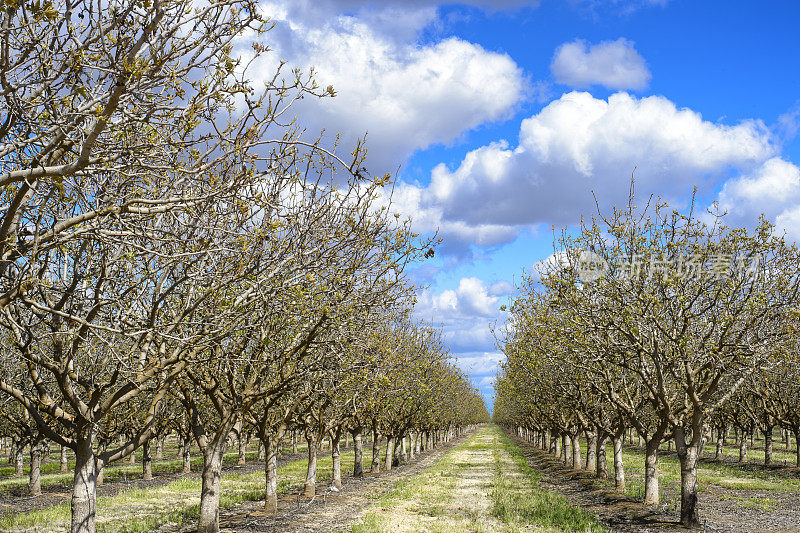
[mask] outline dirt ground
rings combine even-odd
[[[565,495],[572,503],[597,514],[613,531],[628,532],[685,532],[690,530],[677,524],[679,517],[678,509],[661,507],[654,509],[623,495],[614,492],[612,488],[600,486],[591,474],[574,472],[548,454],[513,435],[508,435],[520,448],[532,466],[541,472],[546,486]],[[787,491],[733,490],[715,486],[701,487],[698,508],[706,532],[743,533],[768,532],[775,533],[800,531],[800,493]],[[768,498],[771,503],[768,509],[753,507],[750,502],[757,499],[762,500]],[[662,488],[673,497],[679,495],[679,487],[666,485]]]

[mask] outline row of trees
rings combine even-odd
[[[763,219],[753,232],[724,226],[724,216],[718,213],[680,213],[657,201],[638,210],[631,199],[627,208],[593,220],[576,235],[563,235],[557,240],[555,253],[540,275],[525,277],[511,310],[511,318],[501,342],[507,359],[496,386],[495,419],[541,438],[547,432],[571,442],[576,466],[581,465],[578,438],[585,434],[589,447],[585,466],[606,476],[605,449],[608,440],[613,442],[616,486],[623,491],[622,438],[632,428],[645,446],[645,504],[658,504],[658,447],[667,440],[673,442],[681,465],[681,523],[697,527],[697,463],[712,430],[723,436],[734,425],[746,434],[758,426],[767,436],[766,448],[770,451],[773,428],[779,426],[799,436],[797,382],[797,311],[800,300],[800,264],[797,247],[790,245]]]
[[[360,339],[365,343],[357,348],[352,336],[345,347],[339,340],[315,341],[304,356],[306,361],[296,358],[289,363],[303,366],[281,390],[262,396],[248,408],[239,407],[230,426],[224,423],[224,406],[233,402],[225,396],[237,393],[248,371],[227,371],[231,388],[221,394],[172,388],[167,392],[152,423],[150,435],[140,446],[144,479],[152,479],[153,448],[161,459],[167,435],[176,435],[184,474],[191,471],[191,443],[198,445],[203,456],[201,512],[212,516],[211,528],[218,527],[218,511],[223,452],[238,442],[240,464],[244,464],[246,444],[254,438],[258,441],[260,459],[265,461],[265,512],[277,514],[278,454],[287,435],[306,440],[308,459],[303,495],[313,499],[317,490],[317,454],[326,439],[330,446],[333,463],[332,487],[342,487],[341,441],[352,435],[354,458],[353,477],[362,477],[365,472],[363,435],[372,436],[372,473],[391,469],[393,465],[465,431],[470,425],[488,421],[489,416],[482,399],[442,347],[438,331],[405,321],[370,331]],[[30,459],[29,486],[32,497],[41,494],[41,463],[46,450],[52,450],[46,431],[35,423],[21,403],[5,395],[0,433],[11,441],[10,459],[14,459],[18,475],[22,473],[23,451],[27,448]],[[113,447],[120,447],[141,427],[130,420],[149,416],[141,410],[142,403],[132,402],[124,420],[100,421],[95,453],[99,456]],[[184,377],[201,372],[202,364],[218,367],[237,355],[229,354],[201,363],[195,362]],[[122,457],[108,463],[96,461],[95,486],[102,483],[104,466],[122,461]],[[208,441],[221,440],[219,455],[208,453]],[[60,459],[63,472],[67,466],[67,447],[62,445]],[[385,456],[381,457],[381,440],[386,439]]]
[[[346,161],[320,139],[308,139],[291,115],[291,104],[301,98],[333,96],[333,88],[320,89],[310,76],[278,66],[272,74],[253,82],[248,68],[269,50],[262,40],[271,26],[254,0],[225,0],[202,4],[185,0],[113,0],[102,5],[80,0],[21,0],[0,7],[0,262],[0,391],[9,402],[3,407],[25,430],[34,463],[44,438],[72,451],[76,459],[72,500],[72,532],[94,532],[96,485],[104,467],[148,446],[180,412],[182,438],[195,440],[204,459],[199,532],[217,532],[222,454],[233,429],[250,426],[267,449],[266,506],[275,507],[275,447],[288,426],[303,429],[311,451],[323,436],[369,428],[393,439],[414,431],[448,430],[486,415],[473,390],[447,359],[437,333],[407,319],[414,290],[405,279],[406,266],[433,253],[387,205],[389,177],[372,177],[364,168],[364,150],[358,145]],[[306,494],[314,491],[310,474]]]

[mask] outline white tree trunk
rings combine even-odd
[[[317,443],[312,439],[307,439],[308,449],[308,459],[306,476],[304,484],[304,490],[303,495],[308,498],[314,498],[316,491],[317,453]]]

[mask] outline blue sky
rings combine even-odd
[[[296,0],[261,4],[277,25],[266,38],[274,52],[255,67],[269,73],[279,57],[302,69],[315,68],[319,82],[337,89],[336,99],[300,102],[295,112],[309,131],[341,132],[345,147],[368,131],[369,167],[374,174],[398,171],[392,208],[412,218],[420,233],[438,231],[445,241],[435,260],[414,272],[429,287],[420,294],[418,316],[444,325],[447,343],[490,402],[494,372],[500,359],[490,330],[505,319],[499,309],[524,271],[552,253],[552,226],[570,226],[594,212],[593,190],[603,210],[625,199],[631,173],[636,166],[638,194],[658,194],[678,206],[685,205],[693,186],[698,185],[703,208],[716,201],[728,212],[729,224],[750,225],[763,212],[793,239],[800,237],[800,61],[799,2],[773,2],[662,0],[470,0],[462,4],[432,0]]]

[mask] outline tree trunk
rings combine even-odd
[[[341,456],[339,436],[334,437],[331,438],[331,447],[332,469],[332,478],[331,485],[339,490],[342,486],[341,463]]]
[[[716,442],[715,453],[715,460],[720,460],[721,458],[722,452],[723,440],[720,434],[718,433]]]
[[[257,461],[265,461],[265,448],[263,443],[260,439],[258,445],[257,457]]]
[[[372,473],[380,473],[380,439],[378,431],[375,429],[373,429],[372,456],[372,460],[371,469]]]
[[[308,498],[312,498],[315,496],[317,461],[317,444],[312,438],[307,438],[308,452],[308,458],[306,478],[304,484],[304,490],[303,495]]]
[[[608,437],[606,435],[598,437],[597,442],[596,454],[597,458],[596,465],[596,477],[600,479],[608,479],[608,469],[606,455],[606,445]]]
[[[95,533],[96,495],[97,461],[92,450],[91,443],[79,442],[76,451],[76,459],[73,482],[73,488],[71,502],[71,533]]]
[[[578,471],[582,470],[582,465],[580,444],[578,434],[576,434],[571,436],[572,446],[572,464],[573,470]]]
[[[166,435],[156,439],[156,452],[155,459],[158,461],[163,460],[163,454],[164,442],[166,438]]]
[[[698,446],[694,445],[686,445],[679,441],[679,439],[686,441],[683,429],[679,428],[675,430],[676,447],[681,467],[681,514],[680,523],[685,526],[695,528],[700,527],[700,520],[697,511],[697,478]],[[741,440],[745,439],[743,434]]]
[[[352,430],[354,453],[354,459],[353,478],[359,478],[363,477],[363,451],[362,432],[361,428],[356,428]]]
[[[142,480],[152,480],[153,477],[152,472],[152,458],[151,453],[150,438],[143,443],[142,470],[143,474],[142,475]]]
[[[238,458],[237,465],[242,466],[246,464],[246,456],[247,438],[240,433],[238,441]]]
[[[566,464],[568,463],[568,438],[566,433],[562,433],[561,438],[561,453],[560,458],[563,463]]]
[[[185,439],[182,453],[183,463],[182,473],[187,474],[191,472],[191,442],[187,439],[186,441]]]
[[[202,488],[197,533],[219,533],[219,509],[222,465],[225,446],[225,438],[220,438],[218,443],[209,446],[203,452]]]
[[[597,436],[595,432],[587,430],[586,432],[587,446],[587,450],[586,463],[585,470],[590,472],[595,471],[596,467],[596,458]]]
[[[297,441],[298,443],[297,435],[295,431],[293,431],[292,434],[292,451],[293,455],[298,453]]]
[[[29,486],[29,496],[37,496],[41,495],[41,470],[42,448],[42,443],[36,442],[32,442],[30,448],[30,461]]]
[[[743,430],[740,435],[739,444],[739,463],[748,463],[747,454],[747,439],[746,435]]]
[[[22,476],[24,472],[23,473],[24,455],[23,457],[24,449],[24,444],[19,444],[21,445],[15,447],[15,467],[14,476]]]
[[[277,515],[277,458],[276,447],[272,438],[267,438],[263,445],[265,449],[265,470],[266,492],[264,509],[268,516],[273,516]]]
[[[68,461],[67,448],[61,445],[60,452],[60,472],[65,473],[68,469]]]
[[[406,437],[402,435],[401,440],[401,449],[400,453],[402,460],[403,464],[408,462],[408,449],[406,443]]]
[[[773,456],[773,441],[772,437],[773,427],[768,427],[764,433],[765,459],[765,465],[770,466],[772,462]]]
[[[612,438],[614,453],[615,490],[624,493],[626,485],[622,452],[623,437],[622,435]]]
[[[652,437],[645,442],[645,484],[644,505],[656,505],[660,504],[659,484],[658,457],[659,449],[661,442],[661,436],[656,437]]]
[[[396,443],[396,439],[393,435],[389,435],[387,439],[387,448],[385,461],[384,468],[387,472],[391,470],[394,457],[394,448]]]
[[[413,461],[415,457],[415,450],[417,435],[415,432],[410,432],[409,435],[408,457],[408,461],[409,460]]]

